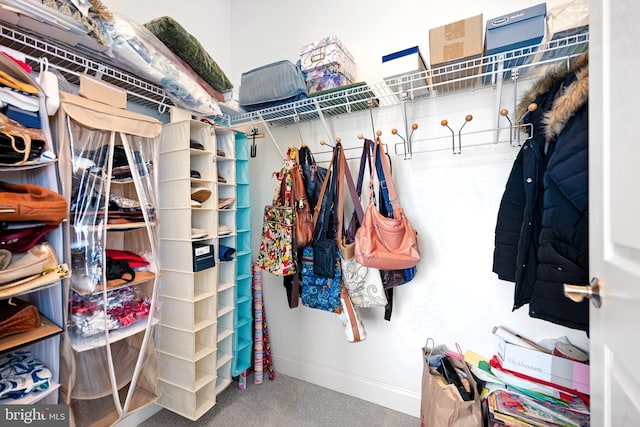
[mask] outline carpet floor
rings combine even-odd
[[[266,374],[263,384],[253,384],[253,375],[248,376],[246,390],[239,390],[237,381],[233,383],[218,396],[216,405],[198,420],[194,422],[186,419],[165,409],[158,412],[142,423],[139,427],[180,426],[261,427],[342,427],[417,427],[420,419],[384,407],[281,374],[276,372],[274,380],[268,381]]]

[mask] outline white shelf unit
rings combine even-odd
[[[236,284],[236,250],[237,246],[236,219],[237,196],[236,191],[236,169],[235,132],[226,128],[214,126],[216,134],[216,147],[218,171],[219,175],[218,184],[218,197],[221,202],[227,200],[225,207],[218,203],[218,246],[216,251],[218,267],[218,288],[217,323],[218,327],[217,338],[217,351],[218,355],[216,393],[218,394],[232,383],[232,374],[235,302]],[[222,252],[234,252],[226,257]]]
[[[159,375],[160,405],[190,420],[196,420],[216,404],[217,352],[218,278],[219,264],[197,271],[194,265],[194,244],[210,245],[217,252],[218,217],[217,206],[218,195],[216,149],[216,134],[210,125],[206,123],[176,114],[177,121],[165,125],[161,136],[159,172],[160,204],[160,253],[164,282],[161,292],[163,299],[163,314],[156,338],[159,357]],[[194,188],[203,188],[210,191],[209,197],[196,206],[192,206],[191,193]],[[206,231],[206,237],[191,238],[193,228]]]
[[[58,281],[50,285],[11,295],[7,294],[6,298],[14,297],[35,305],[40,313],[41,326],[35,330],[6,336],[0,339],[0,355],[16,350],[28,350],[50,370],[52,374],[48,389],[38,392],[32,392],[19,399],[3,399],[1,404],[18,404],[57,403],[59,398],[59,384],[61,372],[60,354],[61,336],[65,325],[64,292],[63,281]],[[57,192],[61,191],[60,186],[59,165],[56,160],[29,165],[0,165],[0,181],[18,184],[35,184]],[[68,223],[64,220],[59,227],[47,233],[45,239],[53,248],[60,263],[68,263],[63,239]],[[47,148],[58,155],[58,146],[53,139],[48,124],[48,118],[45,107],[45,95],[40,89],[38,91],[39,112],[41,127]],[[39,87],[34,79],[8,57],[0,56],[0,70],[19,80]]]

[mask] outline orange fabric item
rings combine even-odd
[[[47,224],[58,225],[67,215],[68,209],[66,199],[61,195],[47,188],[32,184],[14,184],[0,181],[0,221],[37,221]]]

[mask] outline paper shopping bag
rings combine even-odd
[[[473,400],[464,401],[453,393],[451,387],[446,387],[438,381],[436,375],[432,374],[425,357],[432,349],[424,347],[422,351],[423,367],[421,404],[421,427],[483,427],[483,422],[481,404],[481,400],[477,391],[475,382],[466,364],[464,368],[467,373],[470,385],[473,392]]]

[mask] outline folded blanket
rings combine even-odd
[[[188,31],[172,18],[165,16],[149,22],[143,25],[149,30],[173,52],[189,65],[193,70],[216,90],[222,92],[228,91],[234,87],[223,71],[215,61],[208,53],[200,43],[197,38],[190,34]]]

